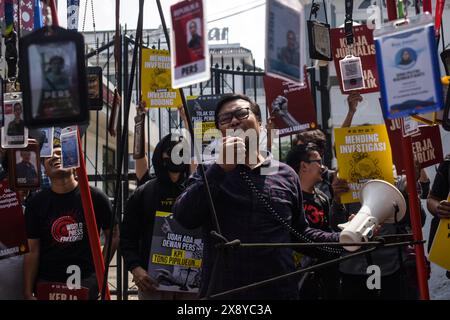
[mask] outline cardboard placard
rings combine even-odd
[[[442,144],[439,126],[419,126],[419,132],[411,135],[412,146],[414,157],[418,162],[421,168],[425,168],[443,162],[443,153]],[[405,169],[401,144],[404,143],[402,137],[402,126],[403,118],[398,118],[400,119],[385,120],[387,132],[388,132],[390,143],[393,146],[392,151],[392,156],[398,175],[405,170]]]
[[[202,0],[187,0],[176,3],[170,7],[172,26],[171,48],[172,74],[172,88],[179,88],[210,79],[210,68],[208,43],[206,40],[207,32],[205,7]]]
[[[391,22],[380,29],[374,31],[374,37],[377,55],[377,63],[380,80],[380,88],[382,99],[382,106],[385,117],[390,119],[412,115],[434,112],[441,110],[443,105],[442,88],[434,32],[433,18],[429,15],[418,15],[408,19],[408,23],[402,24],[398,21]]]
[[[145,102],[146,108],[175,108],[182,105],[180,93],[178,89],[172,89],[171,78],[170,53],[166,50],[144,49],[142,51],[141,75],[142,91],[142,98]]]
[[[315,129],[317,126],[317,118],[313,100],[307,81],[305,80],[306,85],[302,86],[297,83],[292,82],[265,76],[264,83],[267,104],[271,115],[275,116],[274,122],[277,129],[279,129],[279,136],[284,136],[310,129]]]
[[[304,80],[304,72],[303,67],[306,62],[305,53],[302,45],[307,40],[305,39],[306,27],[304,21],[304,7],[300,2],[289,0],[268,0],[266,6],[266,54],[265,67],[267,75],[289,81],[296,82],[302,84]]]
[[[378,73],[376,63],[375,47],[373,37],[373,30],[369,29],[366,25],[361,25],[359,26],[353,26],[354,42],[353,47],[349,48],[346,43],[346,40],[344,28],[339,28],[331,29],[331,39],[334,63],[338,79],[342,79],[341,74],[341,70],[339,64],[340,60],[348,55],[352,55],[361,58],[362,69],[364,80],[365,88],[359,91],[361,94],[375,92],[379,91]],[[342,94],[347,94],[351,92],[345,91],[340,81],[339,83]]]
[[[155,219],[148,271],[149,275],[159,283],[158,290],[165,291],[192,293],[197,293],[199,289],[201,277],[201,270],[203,254],[203,243],[200,229],[188,230],[179,225],[170,212],[157,211]]]
[[[350,191],[341,195],[341,203],[351,203],[359,201],[359,192],[365,182],[374,179],[378,179],[386,181],[392,184],[394,183],[392,158],[391,153],[391,148],[385,125],[374,125],[370,126],[362,126],[346,128],[335,128],[335,135],[336,155],[339,171],[339,178],[344,179],[349,183]]]

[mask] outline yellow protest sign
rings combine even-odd
[[[143,47],[142,52],[141,72],[142,94],[142,98],[146,103],[146,108],[175,108],[181,106],[182,103],[179,91],[172,88],[171,83],[170,52],[166,50],[147,49]]]
[[[385,125],[371,125],[369,126],[364,126],[345,128],[336,128],[334,132],[335,136],[336,154],[339,172],[339,178],[344,179],[349,183],[350,191],[341,196],[341,203],[351,203],[359,201],[359,192],[365,182],[374,179],[380,179],[394,184],[392,155],[387,132]]]
[[[450,270],[450,253],[449,255],[450,247],[450,219],[441,219],[433,241],[431,249],[428,257],[430,261],[434,263],[447,270]],[[447,200],[450,202],[450,193]]]

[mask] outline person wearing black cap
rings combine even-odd
[[[148,300],[195,298],[192,294],[166,292],[157,290],[158,282],[148,274],[148,267],[156,212],[172,212],[171,208],[176,198],[180,195],[184,188],[184,184],[189,174],[190,164],[176,164],[172,161],[171,151],[181,141],[176,137],[170,134],[162,138],[155,148],[152,159],[156,178],[151,179],[147,172],[144,177],[139,177],[149,181],[136,189],[132,196],[128,199],[124,217],[121,227],[120,247],[126,267],[133,275],[133,281],[137,284],[139,299]]]

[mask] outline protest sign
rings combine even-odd
[[[374,179],[378,179],[386,181],[393,184],[394,182],[392,162],[391,149],[385,125],[373,125],[369,126],[364,126],[345,128],[336,128],[334,132],[335,134],[336,154],[339,172],[339,178],[344,179],[349,183],[350,191],[341,196],[342,203],[350,203],[359,201],[359,192],[365,182]]]

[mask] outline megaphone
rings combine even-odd
[[[404,198],[400,191],[393,185],[383,180],[371,180],[364,184],[360,192],[360,200],[362,204],[361,208],[351,221],[337,226],[341,228],[340,239],[340,243],[350,243],[366,241],[373,236],[374,231],[379,224],[384,223],[393,223],[400,220],[404,217],[406,210],[406,203]],[[361,246],[343,246],[348,251],[357,251]]]

